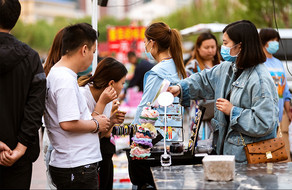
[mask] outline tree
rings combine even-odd
[[[62,17],[56,17],[52,23],[48,23],[48,22],[44,20],[40,20],[35,23],[25,23],[20,20],[17,23],[12,32],[12,34],[22,41],[26,43],[38,51],[41,55],[47,53],[52,44],[55,35],[61,28],[65,27],[70,24],[74,24],[84,22],[91,23],[91,17],[86,17],[78,19],[70,19]],[[99,29],[99,37],[98,41],[103,42],[107,40],[107,26],[111,25],[115,26],[126,25],[130,25],[130,20],[126,19],[120,20],[113,17],[105,17],[98,22]]]
[[[290,19],[292,16],[291,12],[292,0],[195,0],[192,4],[177,11],[165,17],[161,17],[154,20],[157,21],[163,21],[170,25],[170,27],[180,29],[186,28],[196,24],[203,23],[213,23],[211,22],[230,23],[239,20],[243,19],[252,21],[257,27],[274,27],[273,1],[275,5],[275,14],[277,21],[279,27],[291,27],[291,21]]]
[[[255,23],[262,27],[275,27],[274,23],[274,19],[276,18],[279,26],[283,27],[287,27],[287,28],[291,26],[291,22],[289,18],[291,18],[291,10],[292,0],[240,0],[241,3],[245,8],[240,11],[241,15],[247,17]],[[274,12],[274,8],[275,10],[275,15]]]

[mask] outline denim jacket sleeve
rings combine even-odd
[[[146,81],[146,83],[145,83],[143,95],[139,105],[137,108],[136,114],[133,122],[131,123],[134,124],[139,124],[139,116],[140,116],[144,106],[146,106],[149,101],[151,104],[155,96],[158,91],[163,80],[162,78],[155,74],[155,72],[151,71],[149,71],[148,77],[145,73]]]
[[[215,82],[217,78],[219,70],[217,66],[216,66],[211,69],[206,69],[200,72],[201,73],[196,73],[187,78],[182,81],[181,81],[177,84],[180,86],[181,92],[180,97],[181,105],[185,106],[189,106],[190,104],[190,100],[210,99],[214,99],[214,90]]]

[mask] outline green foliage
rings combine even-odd
[[[155,19],[154,21],[164,21],[172,28],[176,28],[180,30],[200,23],[211,23],[215,22],[224,23],[230,23],[234,21],[244,19],[252,21],[258,27],[275,27],[273,11],[273,0],[195,0],[192,4],[177,11],[165,17]],[[61,17],[57,17],[52,23],[47,23],[46,21],[42,20],[32,24],[25,23],[21,21],[18,22],[12,32],[18,39],[28,44],[33,48],[37,50],[41,53],[46,53],[49,49],[56,33],[62,28],[68,25],[83,22],[91,23],[91,17],[87,17],[79,19],[70,19]],[[292,5],[292,0],[274,0],[275,6],[275,14],[279,28],[284,27],[292,27],[292,13],[291,9]],[[130,20],[128,19],[120,20],[113,17],[105,17],[100,20],[98,24],[100,36],[99,37],[99,42],[103,42],[107,40],[107,26],[115,26],[130,25]],[[189,40],[195,40],[196,36],[191,36]]]
[[[189,6],[183,8],[165,17],[161,17],[154,20],[155,21],[163,21],[170,25],[170,27],[180,29],[178,30],[188,27],[201,23],[211,23],[215,22],[224,23],[230,23],[235,21],[244,19],[252,21],[258,27],[275,27],[274,21],[273,6],[273,0],[197,0]],[[277,19],[278,27],[291,27],[292,23],[291,24],[292,13],[291,8],[292,4],[292,0],[274,0],[275,6],[275,15]]]
[[[40,20],[35,23],[29,24],[31,23],[25,23],[19,20],[16,25],[12,31],[12,33],[15,37],[31,46],[32,48],[37,50],[41,54],[46,54],[51,46],[56,33],[62,28],[70,24],[74,24],[84,22],[91,24],[91,17],[86,17],[78,19],[70,19],[62,17],[56,17],[52,23],[46,22],[48,21]],[[105,17],[99,21],[98,26],[99,34],[100,32],[99,38],[99,42],[103,42],[107,40],[107,26],[111,25],[115,26],[130,25],[130,19],[119,20],[113,17]]]
[[[277,21],[278,27],[291,27],[292,23],[292,20],[288,19],[292,17],[291,10],[292,0],[244,0],[239,0],[241,3],[245,8],[246,9],[239,10],[238,15],[239,13],[242,17],[246,17],[248,18],[252,21],[259,27],[275,27],[274,17],[275,16]],[[274,15],[274,7],[273,5],[275,5],[275,15]]]
[[[178,30],[188,27],[201,23],[211,23],[215,22],[226,23],[230,22],[236,18],[233,10],[240,6],[230,0],[202,0],[197,3],[193,3],[190,5],[181,9],[166,17],[161,17],[154,20],[157,21],[163,21],[170,25],[170,27],[180,29]],[[234,9],[229,9],[231,5]]]

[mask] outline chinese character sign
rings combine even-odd
[[[124,26],[118,26],[116,27],[110,27],[107,29],[108,33],[108,38],[109,50],[110,52],[114,52],[116,55],[116,59],[124,63],[128,62],[127,57],[127,53],[130,51],[134,51],[139,57],[143,51],[144,53],[144,37],[145,27],[141,26],[140,27]]]

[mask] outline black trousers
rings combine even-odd
[[[30,189],[31,180],[32,174],[32,163],[30,162],[17,162],[12,166],[10,167],[0,166],[0,189]]]
[[[113,154],[104,154],[102,155],[103,159],[100,163],[99,178],[100,185],[99,186],[100,189],[104,189],[111,190],[113,189],[113,163],[112,158]]]
[[[49,166],[49,170],[52,180],[53,184],[58,188],[56,189],[98,189],[98,163],[92,163],[94,164],[90,164],[73,168],[59,168],[51,166]]]

